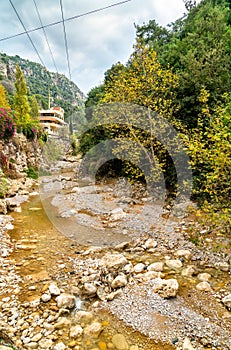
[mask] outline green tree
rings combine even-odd
[[[40,114],[39,110],[39,106],[37,101],[36,96],[35,97],[34,95],[30,97],[30,106],[31,108],[30,113],[31,117],[35,120],[38,120]]]
[[[17,127],[21,128],[26,125],[31,121],[29,100],[28,99],[28,91],[26,81],[23,73],[19,65],[16,65],[15,82],[14,106]]]

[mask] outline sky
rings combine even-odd
[[[62,20],[62,11],[65,19],[119,3],[124,0],[4,0],[0,0],[0,51],[12,56],[17,55],[25,59],[41,63],[40,58],[48,70],[55,72],[57,67],[58,72],[64,74],[74,82],[85,95],[94,87],[102,83],[105,71],[118,61],[126,63],[132,52],[135,41],[135,31],[134,23],[140,25],[154,18],[160,25],[165,26],[181,17],[187,12],[183,0],[131,0],[125,3],[70,20],[65,21],[65,28],[69,60],[69,71],[65,43],[65,38]],[[43,25],[48,25],[55,22],[59,23],[45,29],[49,47],[42,29],[30,33],[35,49],[26,34],[2,41],[2,39],[25,31],[40,27],[41,25],[36,9],[37,8]],[[17,11],[22,23],[21,23],[15,12],[14,7]],[[61,11],[61,2],[63,7]]]

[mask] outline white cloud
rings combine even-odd
[[[105,71],[118,61],[126,62],[132,51],[132,46],[135,40],[135,32],[134,23],[141,24],[153,18],[162,25],[166,25],[181,17],[185,11],[183,0],[132,0],[125,4],[70,21],[65,22],[67,35],[71,67],[72,79],[81,89],[85,93],[102,81]],[[47,34],[55,59],[58,70],[68,76],[63,30],[62,23],[46,29]],[[0,42],[1,51],[11,55],[18,55],[29,60],[40,61],[27,37],[23,35],[16,38]],[[63,4],[64,16],[67,18],[113,4],[113,0],[64,0]],[[0,28],[1,38],[24,31],[8,1],[0,1]],[[47,24],[61,20],[61,13],[58,0],[36,0],[43,23]],[[23,0],[19,2],[14,0],[15,5],[27,29],[35,28],[40,25],[33,2],[29,0]],[[55,71],[42,30],[31,35],[42,58],[48,69]]]

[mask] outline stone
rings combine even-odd
[[[75,296],[65,293],[61,293],[56,299],[57,305],[60,310],[60,308],[69,309],[73,309],[75,306]]]
[[[134,272],[136,273],[140,273],[145,269],[145,265],[143,263],[139,263],[135,265],[134,268]]]
[[[76,325],[76,326],[71,327],[70,332],[70,337],[76,339],[82,335],[83,333],[83,329],[80,325]]]
[[[224,262],[217,262],[219,263],[215,263],[215,267],[216,269],[220,269],[221,271],[228,272],[230,267],[228,263]]]
[[[149,238],[144,244],[144,246],[147,250],[148,249],[156,248],[158,244],[153,238]]]
[[[189,338],[185,338],[184,342],[182,346],[182,350],[194,350],[194,347],[193,347]]]
[[[51,299],[51,295],[46,293],[42,295],[41,298],[42,302],[45,302],[43,303],[50,301]]]
[[[101,333],[103,329],[101,323],[97,322],[93,322],[93,323],[87,326],[86,327],[84,330],[84,335],[88,337],[94,338],[98,338],[99,334]]]
[[[197,277],[200,281],[204,282],[208,282],[211,278],[211,275],[207,273],[200,273]]]
[[[231,308],[231,294],[230,294],[226,296],[222,299],[222,302],[226,307]]]
[[[96,294],[97,290],[96,286],[94,284],[90,283],[84,283],[84,288],[83,290],[85,294],[90,295],[92,296]]]
[[[151,264],[150,264],[147,269],[148,271],[152,271],[161,272],[164,270],[164,263],[162,262],[156,262]]]
[[[75,321],[78,322],[84,322],[89,321],[93,319],[93,314],[87,311],[80,310],[80,311],[75,312],[74,317]]]
[[[27,344],[27,347],[30,349],[38,349],[38,343],[36,342],[31,342]],[[1,350],[1,347],[0,349]]]
[[[139,347],[136,345],[132,345],[129,350],[139,350]]]
[[[171,260],[166,260],[165,262],[168,267],[174,269],[178,269],[182,267],[183,266],[182,262],[178,259],[174,260],[173,258],[173,260],[169,259]]]
[[[115,254],[107,253],[101,260],[105,267],[109,269],[118,269],[124,267],[128,262],[126,258],[121,254]]]
[[[61,293],[59,288],[58,288],[56,284],[53,283],[49,285],[49,290],[50,294],[56,296],[60,295],[60,293]]]
[[[204,281],[205,282],[199,282],[201,283],[197,284],[196,289],[200,291],[210,291],[212,290],[211,286],[208,282]]]
[[[31,342],[37,342],[42,339],[43,335],[40,333],[39,333],[35,335],[31,338]]]
[[[179,257],[183,257],[188,260],[189,259],[192,257],[192,253],[188,250],[182,249],[181,250],[177,250],[175,254],[175,255]]]
[[[193,277],[191,276],[195,275],[196,271],[196,267],[192,265],[190,265],[188,266],[182,270],[181,274],[183,275],[181,276],[188,277]]]
[[[65,344],[62,342],[60,342],[56,344],[53,348],[53,350],[65,350],[66,348]]]
[[[119,334],[114,335],[112,338],[112,342],[116,349],[119,350],[128,350],[129,348],[128,344],[125,337],[121,334],[117,333]]]
[[[128,282],[126,276],[124,275],[119,275],[112,281],[111,286],[113,289],[122,287],[126,286]]]
[[[179,287],[178,281],[175,279],[169,279],[167,280],[159,278],[154,279],[156,280],[152,280],[153,291],[156,293],[158,293],[161,297],[166,298],[175,297],[178,291]]]
[[[71,321],[65,317],[59,317],[57,321],[57,323],[55,323],[54,328],[57,329],[69,328],[71,323]]]

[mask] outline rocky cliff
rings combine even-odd
[[[42,108],[47,108],[48,100],[48,91],[50,91],[51,101],[51,105],[58,105],[64,108],[66,119],[70,115],[83,109],[84,103],[84,96],[76,84],[71,81],[62,74],[52,72],[48,71],[45,67],[38,63],[33,62],[20,58],[18,55],[14,56],[9,56],[4,53],[0,53],[0,81],[7,90],[10,96],[12,96],[14,92],[14,86],[16,66],[17,64],[21,67],[26,79],[30,95],[36,95],[38,101]]]

